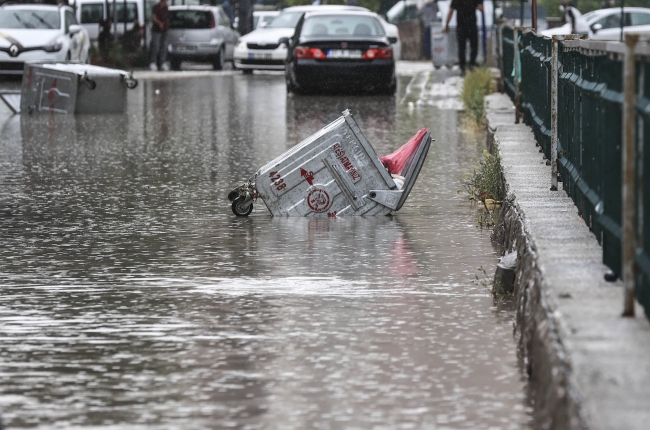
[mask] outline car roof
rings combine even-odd
[[[71,10],[72,8],[66,5],[60,5],[38,4],[8,4],[4,3],[6,4],[0,5],[0,8],[15,9],[13,8],[20,9],[37,9],[54,10],[58,10],[63,8]]]
[[[210,10],[219,8],[219,6],[203,5],[177,5],[175,6],[169,6],[168,10],[172,11],[179,10],[195,10],[208,11]]]
[[[609,15],[621,15],[621,7],[611,7],[613,8],[595,10],[585,14],[582,16],[586,16],[589,21],[594,21],[602,18]],[[650,9],[646,7],[625,7],[625,13],[636,12],[641,12],[650,13]]]
[[[319,16],[340,15],[361,16],[365,16],[372,17],[377,19],[378,15],[373,12],[361,10],[362,11],[352,10],[331,10],[327,11],[321,11],[307,12],[304,17],[307,18],[314,16]]]
[[[368,9],[358,6],[336,5],[306,5],[304,6],[294,6],[283,9],[281,13],[288,12],[301,12],[330,11],[341,11],[348,10],[369,11]]]

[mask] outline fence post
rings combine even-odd
[[[551,164],[552,168],[551,173],[551,191],[558,191],[558,170],[557,159],[558,131],[558,76],[559,72],[558,68],[559,64],[558,60],[559,42],[561,40],[561,36],[552,36],[551,78]]]
[[[497,45],[498,65],[500,72],[499,87],[498,89],[500,93],[505,93],[505,74],[503,58],[503,37],[502,33],[503,25],[503,21],[500,21],[497,26]]]
[[[513,33],[513,61],[514,75],[515,97],[515,124],[520,124],[520,111],[521,107],[520,92],[520,75],[519,77],[520,69],[520,57],[518,54],[518,35],[520,31],[521,27],[515,27]]]
[[[622,271],[624,286],[624,308],[622,316],[631,317],[635,316],[635,296],[634,289],[636,268],[635,263],[636,246],[634,225],[635,215],[635,162],[635,86],[636,82],[635,63],[635,48],[640,36],[632,34],[625,34],[625,41],[626,47],[623,68],[623,93],[624,97],[622,122],[623,126],[622,140],[623,146],[622,159]]]

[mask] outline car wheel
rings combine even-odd
[[[181,60],[177,58],[171,58],[170,61],[170,66],[172,70],[177,71],[181,70]]]
[[[214,60],[213,65],[213,69],[216,70],[223,70],[224,62],[224,54],[223,49],[221,49]]]

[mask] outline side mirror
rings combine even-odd
[[[396,42],[398,41],[397,37],[388,37],[388,41],[392,44],[398,43]]]
[[[74,24],[69,26],[68,33],[71,35],[73,35],[80,32],[84,28],[80,25],[76,25]]]
[[[594,34],[595,34],[603,28],[602,24],[598,23],[595,23],[591,25],[591,29]]]
[[[286,45],[288,47],[290,44],[290,38],[284,37],[283,37],[279,39],[279,43],[282,44]]]
[[[259,24],[258,28],[263,28],[267,26],[267,22],[263,22]]]

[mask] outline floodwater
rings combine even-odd
[[[507,306],[496,306],[488,293],[482,267],[491,275],[497,259],[487,231],[477,227],[477,212],[458,191],[463,168],[470,168],[483,147],[480,139],[459,135],[459,113],[429,105],[410,107],[404,92],[410,77],[402,77],[397,97],[287,97],[282,75],[226,75],[208,78],[144,81],[131,94],[126,115],[15,117],[0,127],[0,408],[7,428],[78,429],[518,429],[530,427],[531,416],[512,332],[512,314]],[[429,127],[435,140],[417,184],[404,207],[394,218],[272,219],[260,201],[249,218],[233,217],[226,196],[229,190],[275,156],[339,116],[348,107],[379,154],[393,152],[421,127]]]

